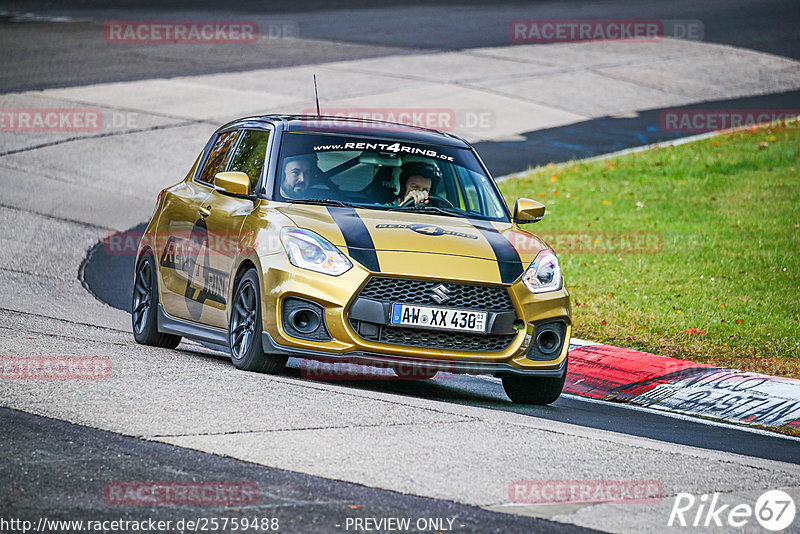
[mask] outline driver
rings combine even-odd
[[[290,199],[294,199],[303,197],[309,188],[312,178],[318,174],[317,160],[314,154],[289,157],[284,159],[283,164],[283,174],[280,188],[280,192],[283,197]]]
[[[395,204],[399,206],[404,204],[410,200],[413,200],[413,204],[427,203],[431,190],[438,175],[437,171],[433,165],[427,163],[417,162],[408,162],[402,165],[399,178],[400,188],[400,193],[397,197]]]

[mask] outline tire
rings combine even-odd
[[[262,317],[258,276],[255,269],[249,269],[238,281],[233,294],[232,305],[229,323],[228,338],[232,362],[237,369],[270,374],[278,374],[284,369],[288,359],[286,355],[264,354],[262,339]]]
[[[533,377],[514,375],[506,375],[502,377],[502,381],[505,392],[514,403],[540,405],[547,405],[556,401],[562,392],[565,383],[566,373],[566,368],[562,377]]]
[[[156,266],[155,260],[151,251],[147,250],[139,259],[136,266],[131,308],[132,329],[135,340],[138,344],[174,349],[180,342],[182,337],[172,334],[160,333],[157,326],[158,292]]]

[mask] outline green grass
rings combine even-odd
[[[798,376],[800,357],[800,128],[796,123],[785,127],[762,128],[739,132],[669,148],[654,149],[605,160],[576,162],[533,169],[526,175],[500,184],[510,206],[521,196],[545,202],[549,213],[542,222],[525,227],[549,241],[559,255],[566,283],[572,295],[574,336],[671,356],[772,374]],[[562,232],[578,233],[605,241],[601,232],[616,232],[618,237],[644,231],[650,251],[578,250],[567,243]]]

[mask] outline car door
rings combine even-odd
[[[227,329],[227,299],[231,289],[233,271],[242,248],[242,241],[248,238],[240,234],[245,220],[257,206],[259,201],[233,196],[216,190],[206,199],[206,208],[210,213],[204,217],[209,238],[210,266],[206,280],[207,310],[206,318],[211,326]],[[262,129],[248,128],[243,130],[235,147],[226,170],[246,173],[250,179],[250,194],[254,192],[263,172],[267,152],[271,137],[271,130],[266,127]]]
[[[209,198],[213,192],[214,175],[226,168],[239,134],[238,129],[217,134],[207,150],[199,171],[191,178],[172,189],[165,201],[165,206],[159,221],[158,235],[165,238],[160,240],[159,269],[162,281],[162,292],[161,301],[165,311],[172,316],[204,324],[211,324],[216,311],[221,305],[224,315],[224,302],[216,302],[214,290],[209,291],[209,283],[215,283],[206,219],[210,215]]]

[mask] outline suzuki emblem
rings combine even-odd
[[[435,301],[440,304],[446,301],[450,298],[448,294],[450,290],[443,284],[439,284],[432,289],[431,299]]]

